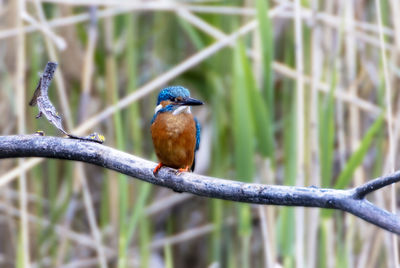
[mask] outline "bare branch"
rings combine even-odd
[[[400,172],[381,177],[359,187],[347,190],[341,190],[312,187],[299,187],[245,183],[235,181],[203,176],[191,173],[176,175],[176,170],[168,168],[162,168],[155,178],[152,171],[157,164],[103,145],[91,142],[67,138],[49,137],[34,135],[17,135],[15,136],[0,136],[0,159],[19,157],[40,157],[64,159],[86,162],[113,170],[159,186],[166,187],[178,192],[186,192],[201,196],[257,204],[315,207],[337,209],[348,212],[393,233],[400,234],[400,219],[394,214],[377,207],[363,197],[369,193],[392,183],[400,181]]]
[[[360,199],[362,199],[368,194],[384,187],[400,181],[400,171],[399,171],[394,172],[394,173],[380,177],[379,177],[364,184],[354,189],[355,193],[354,197]]]

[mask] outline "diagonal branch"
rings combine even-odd
[[[152,171],[157,164],[97,143],[65,138],[51,137],[46,137],[35,135],[17,135],[15,136],[0,136],[0,159],[19,157],[42,157],[72,160],[89,163],[110,169],[153,184],[169,188],[178,192],[186,192],[201,196],[248,203],[274,205],[295,206],[313,207],[337,209],[348,212],[393,233],[400,234],[400,220],[397,215],[377,207],[364,198],[366,194],[379,189],[387,185],[400,181],[400,172],[381,177],[356,188],[347,190],[341,190],[312,187],[299,187],[272,185],[254,184],[203,176],[191,173],[177,175],[175,170],[167,168],[162,168],[155,178]]]

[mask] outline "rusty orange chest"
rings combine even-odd
[[[163,113],[159,113],[156,117],[151,126],[151,133],[155,151],[159,160],[163,165],[179,169],[183,169],[189,167],[191,167],[194,161],[194,157],[196,145],[196,121],[191,113],[185,113],[175,114],[168,112]]]

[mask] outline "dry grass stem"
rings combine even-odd
[[[25,12],[25,0],[18,0],[16,4],[17,6],[17,12],[16,16],[18,30],[16,56],[17,60],[16,81],[15,87],[17,91],[17,102],[18,124],[18,133],[23,135],[26,131],[26,119],[25,114],[26,110],[25,77],[26,62],[25,43],[25,35],[22,30],[23,24],[23,12]],[[27,182],[26,171],[23,169],[19,169],[19,191],[20,193],[19,204],[21,211],[21,217],[19,233],[20,239],[18,239],[19,256],[17,256],[18,260],[23,267],[29,267],[30,263],[29,230],[27,215],[28,206],[27,195]],[[24,159],[18,159],[19,167],[24,166]]]
[[[385,44],[382,26],[381,1],[375,0],[375,4],[376,8],[378,25],[379,29],[379,36],[383,69],[385,84],[385,100],[386,110],[388,121],[387,125],[388,129],[389,142],[388,151],[389,172],[394,171],[395,167],[395,157],[394,144],[395,144],[392,121],[393,123],[392,100],[392,92],[387,61],[386,55]],[[394,267],[399,267],[399,262],[398,243],[397,236],[393,235],[391,237],[392,242],[391,245],[392,256],[393,262]],[[391,185],[391,209],[393,213],[396,213],[396,189],[395,185]]]
[[[304,158],[304,143],[305,139],[304,132],[304,111],[304,76],[303,78],[304,70],[303,47],[303,39],[301,15],[301,5],[300,0],[295,0],[294,24],[295,30],[295,48],[296,70],[296,128],[297,138],[296,142],[297,146],[296,168],[296,185],[303,186],[305,173],[304,169],[305,165]],[[304,238],[305,234],[304,215],[304,208],[296,208],[296,243],[295,247],[296,261],[296,267],[300,268],[304,267],[304,259],[301,257],[305,255],[304,248]]]

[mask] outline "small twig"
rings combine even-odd
[[[397,215],[377,207],[364,198],[365,195],[392,183],[400,181],[400,172],[381,177],[354,189],[342,190],[312,187],[300,187],[246,183],[203,176],[191,173],[177,175],[175,170],[168,168],[162,168],[155,178],[152,171],[157,164],[100,144],[71,139],[33,135],[17,135],[15,136],[0,136],[0,159],[19,157],[45,157],[80,161],[93,164],[110,169],[147,182],[172,189],[178,192],[186,192],[201,196],[257,204],[313,207],[337,209],[348,212],[393,233],[400,234],[400,220]]]
[[[54,106],[51,102],[48,96],[48,90],[52,80],[54,76],[54,73],[57,67],[57,63],[53,62],[48,62],[45,68],[43,73],[40,78],[32,98],[28,105],[33,106],[38,105],[39,112],[36,118],[40,118],[43,114],[58,130],[60,130],[63,134],[68,135],[68,134],[64,129],[62,125],[62,119],[59,115]]]
[[[356,188],[355,187],[355,191],[354,198],[363,199],[368,194],[384,187],[390,185],[399,181],[400,175],[400,171],[399,171],[394,172],[394,173],[380,177],[379,177],[364,184]]]
[[[45,67],[44,71],[39,80],[39,81],[29,105],[33,106],[37,105],[39,109],[39,113],[35,118],[39,118],[43,115],[60,131],[64,134],[68,136],[69,138],[103,143],[105,139],[102,135],[97,133],[93,133],[85,137],[81,137],[68,133],[63,127],[62,123],[62,119],[59,115],[54,106],[49,99],[48,94],[49,87],[54,76],[54,73],[57,67],[57,63],[53,62],[48,62]]]

